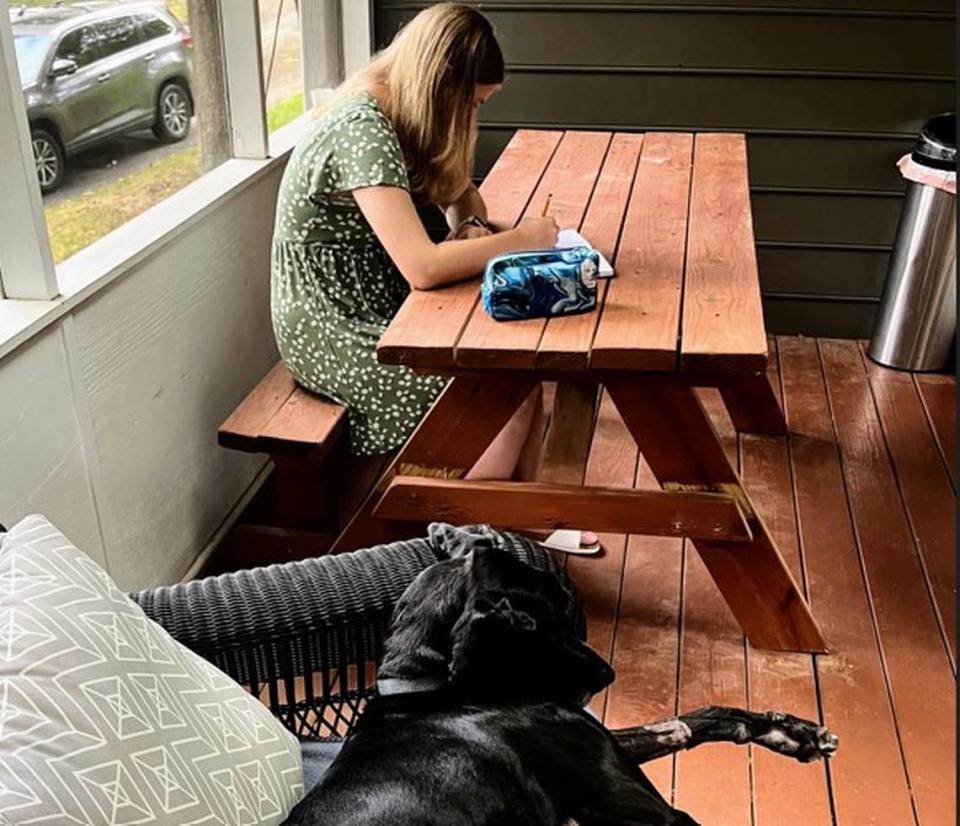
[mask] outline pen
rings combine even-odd
[[[546,217],[551,205],[552,197],[552,193],[553,192],[549,193],[541,214],[541,217]]]

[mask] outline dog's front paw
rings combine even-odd
[[[830,758],[839,746],[839,738],[825,727],[813,722],[801,719],[779,711],[768,711],[763,716],[766,726],[754,739],[755,742],[783,755],[792,757],[805,764],[823,757]]]

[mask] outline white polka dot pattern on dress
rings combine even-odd
[[[273,324],[280,354],[300,385],[344,405],[348,409],[353,454],[375,455],[401,446],[445,385],[446,378],[420,376],[403,367],[380,365],[376,359],[376,345],[409,289],[358,208],[350,192],[363,186],[388,185],[410,190],[405,161],[395,131],[373,97],[364,93],[347,99],[322,116],[292,154],[280,186],[273,243],[271,301]]]

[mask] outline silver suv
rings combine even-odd
[[[191,92],[192,35],[162,4],[154,2],[114,3],[90,2],[41,8],[11,7],[10,15],[22,87],[24,93],[38,178],[43,194],[54,191],[63,181],[67,156],[108,138],[149,127],[163,143],[183,140],[189,131],[193,107]]]

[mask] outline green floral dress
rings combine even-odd
[[[271,316],[280,354],[299,384],[348,408],[352,453],[359,455],[379,454],[402,445],[445,384],[443,377],[421,377],[406,368],[378,364],[375,347],[410,289],[359,210],[350,191],[380,184],[410,189],[403,154],[394,129],[371,95],[363,93],[350,97],[324,114],[293,152],[280,186],[272,251]]]

